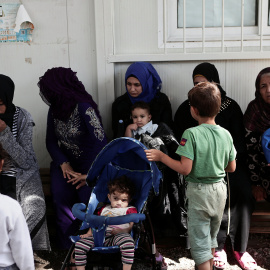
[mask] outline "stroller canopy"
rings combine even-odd
[[[99,202],[106,202],[108,191],[107,185],[109,181],[118,177],[125,175],[132,180],[136,187],[136,194],[134,197],[132,202],[139,212],[147,199],[152,188],[157,196],[159,190],[159,186],[162,175],[154,162],[149,162],[144,151],[147,148],[141,143],[133,138],[123,137],[114,140],[105,146],[93,162],[86,179],[88,185],[94,187],[89,202],[87,212],[89,213],[93,213]]]
[[[89,186],[95,185],[101,173],[107,164],[110,164],[116,167],[119,167],[120,171],[122,169],[129,171],[150,171],[152,176],[152,187],[157,195],[159,191],[159,185],[161,177],[161,172],[157,168],[156,164],[147,160],[144,150],[148,149],[143,144],[136,140],[132,138],[126,137],[121,137],[123,138],[118,138],[112,141],[103,148],[94,161],[88,173],[86,181]]]

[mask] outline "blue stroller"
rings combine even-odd
[[[135,259],[136,257],[136,252],[139,248],[139,241],[143,240],[144,246],[147,242],[150,253],[153,269],[157,269],[155,257],[156,250],[154,233],[147,209],[147,204],[149,200],[159,193],[159,189],[160,181],[162,176],[155,163],[147,160],[144,150],[147,149],[141,142],[131,138],[123,137],[114,140],[105,146],[93,162],[86,179],[88,185],[93,188],[87,208],[84,204],[74,204],[72,211],[74,216],[83,221],[79,231],[90,228],[91,226],[93,232],[95,247],[89,251],[87,269],[92,269],[93,266],[106,266],[112,269],[118,269],[120,258],[120,250],[118,246],[114,246],[104,247],[103,244],[107,225],[114,225],[134,222],[132,233],[135,243]],[[115,217],[95,216],[94,212],[100,203],[104,203],[108,202],[107,196],[108,192],[107,183],[111,180],[121,176],[126,175],[134,184],[136,188],[136,193],[131,203],[137,210],[139,214],[133,214]],[[70,237],[73,243],[66,257],[61,270],[65,269],[68,264],[76,242],[80,239],[79,235]],[[103,260],[97,262],[96,258],[100,258],[105,252],[106,254]],[[119,255],[115,263],[115,252]]]

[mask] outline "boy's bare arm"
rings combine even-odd
[[[230,162],[229,162],[226,168],[225,169],[226,172],[234,172],[236,168],[236,161],[234,160]]]
[[[175,160],[171,158],[167,155],[160,151],[155,149],[151,149],[149,150],[145,150],[147,159],[150,161],[160,161],[172,169],[184,175],[188,175],[191,171],[193,163],[193,161],[183,156],[181,156],[181,161]]]

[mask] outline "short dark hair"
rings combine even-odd
[[[133,182],[125,175],[124,175],[110,181],[108,184],[109,194],[111,194],[115,192],[116,191],[120,193],[124,193],[128,194],[129,198],[129,200],[131,200],[135,194],[135,186]]]
[[[143,109],[147,110],[148,114],[151,114],[150,109],[150,108],[149,104],[143,101],[137,101],[139,102],[135,102],[131,107],[131,115],[133,111],[133,110],[137,108]]]
[[[216,84],[215,83],[205,82],[201,82],[196,85],[189,91],[188,95],[188,99],[190,103],[191,106],[195,107],[198,111],[200,116],[203,117],[213,117],[217,115],[219,113],[221,104],[221,95],[219,90]]]

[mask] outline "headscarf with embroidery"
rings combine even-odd
[[[38,85],[40,89],[40,94],[44,102],[51,107],[53,116],[57,119],[64,121],[68,119],[74,110],[77,104],[81,102],[84,103],[89,103],[95,111],[101,121],[101,117],[96,104],[89,93],[87,93],[84,86],[77,76],[76,77],[76,72],[72,71],[71,68],[55,67],[47,70],[43,76],[39,78]]]
[[[223,99],[226,97],[226,93],[224,89],[221,87],[220,82],[219,76],[218,72],[216,68],[213,64],[207,62],[203,62],[195,67],[193,71],[192,77],[193,81],[195,77],[200,75],[204,77],[210,82],[215,82],[217,85],[219,89],[221,94],[221,98]]]
[[[5,75],[1,74],[0,75],[0,98],[3,103],[6,107],[6,109],[5,113],[1,114],[0,115],[0,119],[4,121],[10,128],[12,128],[13,122],[13,117],[16,110],[16,108],[14,104],[13,103],[13,99],[15,87],[14,83],[11,78]]]
[[[125,76],[125,83],[127,83],[127,79],[130,77],[134,77],[138,79],[140,82],[142,86],[142,93],[137,97],[131,97],[129,93],[128,94],[127,86],[126,89],[127,93],[132,103],[133,104],[138,101],[143,101],[147,103],[149,103],[160,91],[162,86],[162,82],[160,78],[160,77],[155,69],[152,65],[152,64],[145,62],[136,62],[132,64],[131,64],[127,70]]]
[[[255,84],[256,89],[255,94],[255,99],[250,102],[244,115],[244,124],[246,128],[252,131],[261,133],[261,134],[269,128],[270,128],[270,104],[266,103],[263,99],[260,93],[260,82],[262,75],[269,73],[270,76],[270,67],[267,67],[260,71],[256,79]]]

